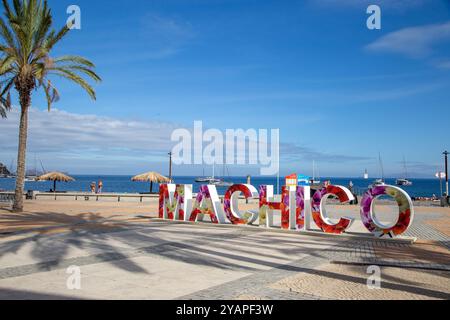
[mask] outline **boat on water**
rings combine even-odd
[[[396,181],[396,185],[399,186],[412,186],[413,184],[410,180],[406,179],[397,179]]]
[[[212,171],[212,176],[208,177],[204,175],[204,169],[203,172],[203,176],[195,179],[195,182],[202,183],[213,184],[218,183],[222,180],[215,178],[215,164],[213,164],[213,169],[212,167],[213,173]]]
[[[219,183],[220,181],[221,180],[213,177],[200,177],[195,179],[195,182],[201,183],[205,183],[212,184]]]
[[[234,183],[230,181],[225,181],[224,179],[218,178],[215,177],[215,164],[213,164],[213,173],[211,177],[204,177],[206,176],[200,177],[195,179],[195,182],[202,183],[206,183],[212,185],[214,185],[220,187],[228,187],[233,185]],[[225,174],[225,163],[224,165],[224,176]]]
[[[321,185],[321,180],[316,178],[316,164],[314,160],[313,163],[313,175],[311,180],[310,181],[311,186],[317,186]]]
[[[367,180],[369,179],[369,175],[367,170],[366,168],[364,175],[364,179]]]
[[[219,187],[229,187],[234,185],[234,182],[230,181],[229,180],[230,175],[227,167],[225,163],[223,165],[223,170],[222,177],[224,178],[219,178],[219,182],[212,183],[215,185]],[[225,181],[225,176],[228,176],[228,182],[226,179]]]
[[[232,182],[222,181],[224,180],[218,179],[221,181],[211,183],[211,184],[216,186],[219,187],[229,187],[234,185],[234,183]]]
[[[43,165],[41,160],[39,160],[42,171],[38,171],[37,166],[37,157],[35,153],[34,162],[34,169],[27,171],[25,178],[25,182],[41,182],[43,181],[38,181],[39,176],[40,176],[46,173],[46,171]]]
[[[384,171],[384,167],[381,155],[381,153],[379,153],[379,164],[381,172],[381,178],[375,180],[370,187],[376,186],[380,186],[385,185],[385,178]]]
[[[403,158],[404,170],[405,174],[405,178],[400,178],[396,180],[396,185],[399,186],[412,186],[413,184],[413,182],[408,179],[408,173],[406,164],[406,160],[407,159]]]
[[[377,186],[384,185],[385,183],[384,179],[376,179],[372,184],[372,185]]]

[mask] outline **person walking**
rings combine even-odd
[[[350,181],[349,184],[349,189],[352,193],[353,191],[353,189],[354,185],[352,181]]]
[[[96,182],[92,182],[90,185],[90,187],[91,193],[95,194],[96,192]]]
[[[351,181],[350,180],[348,188],[351,193],[353,194],[354,198],[354,200],[349,203],[352,205],[358,205],[358,203],[359,203],[357,194],[355,193],[353,189],[354,189],[354,183]]]
[[[100,194],[102,193],[103,189],[103,181],[101,180],[98,181],[98,186],[97,193]]]

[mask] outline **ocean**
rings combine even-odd
[[[149,183],[132,182],[130,176],[96,175],[73,175],[76,181],[67,183],[57,183],[57,191],[90,192],[90,183],[103,180],[103,192],[108,193],[145,193],[149,192]],[[401,187],[412,197],[429,197],[440,194],[440,187],[438,179],[409,179],[413,182],[413,186]],[[348,186],[351,180],[353,183],[355,192],[359,194],[365,191],[372,180],[365,180],[361,178],[322,178],[322,181],[329,180],[336,185]],[[26,182],[25,190],[32,190],[45,192],[53,188],[53,182]],[[272,185],[276,188],[278,180],[274,177],[252,177],[251,182],[257,189],[261,185]],[[200,184],[195,182],[195,177],[174,177],[175,183],[182,184],[193,184],[193,191],[196,192]],[[15,179],[0,179],[0,191],[14,191]],[[235,183],[247,183],[246,177],[230,177],[225,180]],[[227,188],[218,187],[219,194],[223,195]],[[386,179],[387,184],[395,185],[395,179]],[[158,191],[158,184],[154,184],[153,192]],[[283,184],[284,179],[280,179],[280,185]]]

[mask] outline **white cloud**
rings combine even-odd
[[[84,155],[88,157],[94,155],[101,158],[113,155],[117,158],[123,158],[125,154],[129,157],[142,159],[165,154],[171,149],[170,134],[178,126],[172,123],[149,121],[122,120],[101,116],[76,114],[55,109],[48,113],[31,107],[29,115],[29,128],[28,151],[32,153],[45,154],[54,154],[59,156],[76,155],[81,159]],[[0,141],[2,154],[10,154],[16,152],[19,117],[19,110],[14,107],[8,115],[8,119],[0,121]]]
[[[450,41],[450,21],[445,23],[406,28],[387,34],[366,47],[368,50],[378,52],[389,52],[401,54],[415,58],[425,57],[431,55],[435,47],[443,42]]]
[[[175,144],[170,140],[173,130],[184,127],[174,123],[148,120],[133,120],[119,119],[94,115],[83,115],[55,109],[49,113],[32,107],[29,112],[28,157],[28,168],[34,168],[35,154],[38,159],[37,167],[41,166],[38,161],[42,160],[45,169],[67,171],[74,173],[87,173],[129,174],[152,169],[156,171],[166,172],[168,159],[167,154]],[[13,108],[6,119],[0,119],[0,162],[9,164],[16,157],[18,140],[18,127],[20,114],[18,108]],[[338,155],[319,152],[313,149],[290,144],[281,144],[284,161],[292,161],[318,159],[328,163],[361,161],[369,158]],[[192,174],[193,166],[177,169],[178,173]],[[245,172],[256,166],[245,166],[241,172]]]

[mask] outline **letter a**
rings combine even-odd
[[[371,14],[367,21],[367,28],[370,30],[381,30],[381,8],[377,5],[370,5],[367,9],[367,14]]]
[[[68,28],[74,30],[72,29],[80,30],[81,28],[81,10],[79,6],[75,5],[72,5],[67,8],[67,14],[72,14],[68,18],[66,23]]]

